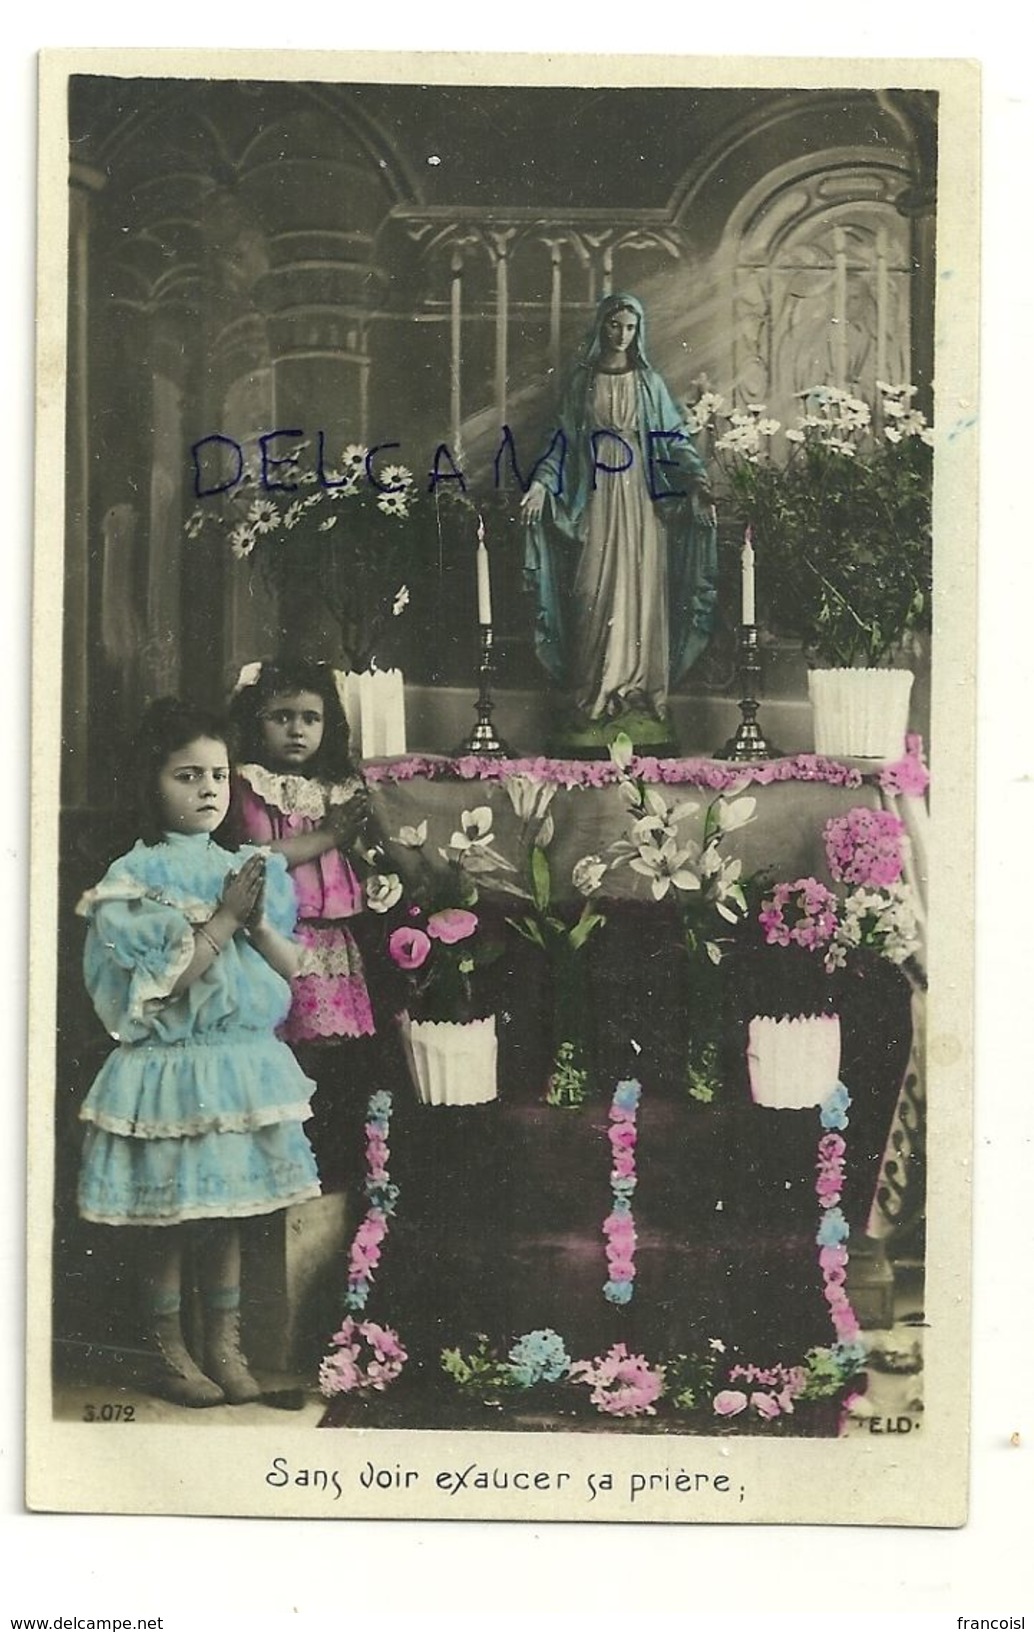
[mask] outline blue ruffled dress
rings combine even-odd
[[[314,1157],[303,1129],[313,1085],[275,1032],[290,1008],[291,988],[239,932],[200,977],[174,996],[171,989],[194,953],[193,925],[207,922],[219,902],[227,874],[238,870],[254,845],[232,854],[204,835],[168,835],[156,846],[139,842],[83,897],[77,909],[89,922],[84,958],[85,980],[99,1018],[118,1045],[100,1070],[80,1113],[87,1126],[79,1185],[79,1205],[83,1218],[106,1224],[171,1225],[195,1219],[238,1217],[269,1213],[320,1194]],[[294,929],[296,902],[282,855],[267,855],[265,914],[271,925],[288,936]]]

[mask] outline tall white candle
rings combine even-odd
[[[492,625],[491,587],[489,557],[485,542],[483,519],[479,516],[477,537],[478,541],[476,555],[477,580],[478,617],[480,625]]]
[[[755,613],[755,554],[752,541],[752,531],[749,525],[745,532],[741,556],[741,620],[744,625],[752,625],[756,622]]]

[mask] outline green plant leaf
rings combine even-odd
[[[531,870],[533,895],[536,907],[544,914],[549,908],[551,897],[551,876],[548,856],[545,850],[536,845],[531,848]]]
[[[595,929],[606,923],[606,916],[602,914],[588,911],[583,908],[583,912],[568,934],[569,943],[573,949],[577,950],[581,948]]]

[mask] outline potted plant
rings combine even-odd
[[[508,865],[492,848],[493,811],[487,806],[461,812],[460,825],[447,846],[439,847],[436,861],[427,856],[428,822],[401,829],[389,843],[407,880],[405,886],[399,871],[373,873],[366,882],[367,906],[384,917],[387,954],[404,981],[408,999],[400,1023],[405,1054],[421,1101],[428,1104],[481,1104],[497,1095],[497,1041],[494,1014],[485,1013],[474,983],[475,970],[500,955],[502,941],[483,924],[476,875],[479,864]],[[373,859],[384,861],[383,849]]]
[[[522,901],[521,911],[506,921],[522,938],[541,951],[548,963],[552,1024],[550,1065],[545,1097],[548,1105],[575,1110],[593,1094],[593,1005],[584,948],[592,935],[606,923],[606,917],[591,906],[591,897],[598,891],[607,867],[598,855],[585,855],[573,866],[570,884],[581,905],[577,911],[569,910],[561,900],[550,849],[555,828],[550,808],[557,787],[524,774],[507,776],[504,785],[518,823],[517,860],[509,877],[494,876],[492,884]]]
[[[328,661],[343,672],[343,700],[358,755],[405,752],[401,672],[382,663],[395,621],[410,603],[409,580],[442,530],[454,527],[460,515],[468,526],[474,513],[472,504],[448,485],[429,494],[419,489],[410,470],[401,464],[374,464],[370,450],[356,443],[345,447],[335,462],[327,464],[322,437],[316,448],[304,441],[253,468],[241,457],[240,475],[232,485],[201,499],[185,525],[191,540],[217,530],[234,559],[258,574],[276,597],[279,645],[284,652]]]
[[[749,1034],[747,1062],[754,1103],[794,1110],[816,1101],[840,1064],[841,1080],[856,1091],[852,1122],[852,1158],[847,1187],[847,1209],[857,1224],[865,1226],[901,1084],[919,1046],[925,982],[921,964],[921,930],[916,898],[904,875],[907,842],[903,822],[888,810],[858,806],[825,822],[823,837],[832,886],[813,876],[772,883],[752,926],[761,944],[744,958],[747,974],[743,1017]]]
[[[698,800],[679,800],[672,804],[634,772],[631,740],[622,734],[611,747],[611,757],[619,773],[619,785],[629,816],[628,835],[610,846],[610,868],[625,866],[649,880],[651,897],[658,902],[669,899],[677,904],[685,954],[684,981],[690,1028],[685,1081],[690,1097],[708,1104],[721,1086],[721,1048],[724,1031],[722,967],[749,912],[748,891],[753,893],[754,881],[742,878],[742,861],[725,853],[728,836],[754,819],[756,798],[743,795],[720,795],[708,802],[701,819]]]
[[[718,475],[717,485],[750,528],[760,564],[758,597],[762,619],[772,628],[798,638],[812,668],[808,684],[815,717],[817,752],[895,760],[903,750],[913,672],[891,665],[913,658],[930,627],[932,544],[932,428],[912,403],[915,387],[877,382],[879,399],[874,407],[844,389],[821,385],[801,393],[802,409],[795,425],[783,429],[759,404],[727,412],[722,398],[705,390],[691,409],[691,425],[707,437]]]

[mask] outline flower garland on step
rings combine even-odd
[[[400,1374],[409,1356],[394,1331],[373,1322],[358,1323],[349,1315],[331,1341],[336,1346],[321,1362],[319,1373],[319,1388],[326,1397],[366,1390],[383,1392]]]
[[[643,1354],[632,1354],[623,1342],[612,1346],[605,1356],[571,1364],[569,1375],[572,1381],[587,1384],[591,1389],[590,1399],[600,1413],[612,1416],[627,1417],[656,1414],[656,1402],[664,1391],[665,1367],[652,1367]]]
[[[632,1300],[636,1270],[634,1259],[637,1241],[631,1199],[637,1184],[635,1156],[637,1137],[636,1119],[641,1093],[641,1083],[632,1078],[618,1083],[610,1106],[608,1136],[612,1159],[610,1181],[613,1200],[611,1210],[602,1225],[609,1273],[603,1289],[605,1297],[614,1304],[627,1304]]]
[[[864,1356],[864,1346],[860,1341],[860,1327],[846,1289],[849,1226],[840,1207],[846,1146],[842,1131],[848,1124],[847,1111],[851,1101],[846,1087],[839,1082],[820,1108],[820,1120],[824,1132],[818,1143],[815,1190],[822,1214],[816,1238],[824,1284],[824,1293],[837,1339],[836,1349],[849,1350],[851,1355]]]
[[[838,1082],[818,1108],[822,1130],[817,1147],[815,1190],[822,1216],[816,1238],[824,1292],[836,1338],[829,1352],[829,1365],[847,1376],[860,1369],[867,1354],[857,1318],[846,1289],[849,1226],[840,1207],[844,1179],[846,1144],[841,1132],[847,1127],[850,1097],[845,1086]],[[749,1364],[735,1366],[728,1375],[728,1383],[741,1385],[720,1390],[713,1399],[713,1411],[722,1418],[733,1416],[751,1407],[766,1421],[794,1411],[794,1402],[808,1387],[807,1369],[780,1365],[764,1368]]]
[[[370,1095],[365,1126],[367,1174],[364,1188],[368,1204],[366,1213],[356,1230],[349,1253],[347,1290],[344,1301],[347,1311],[362,1311],[366,1306],[374,1274],[380,1260],[383,1243],[388,1233],[388,1220],[394,1213],[399,1190],[389,1179],[388,1168],[389,1150],[388,1141],[392,1104],[391,1092],[380,1090]]]

